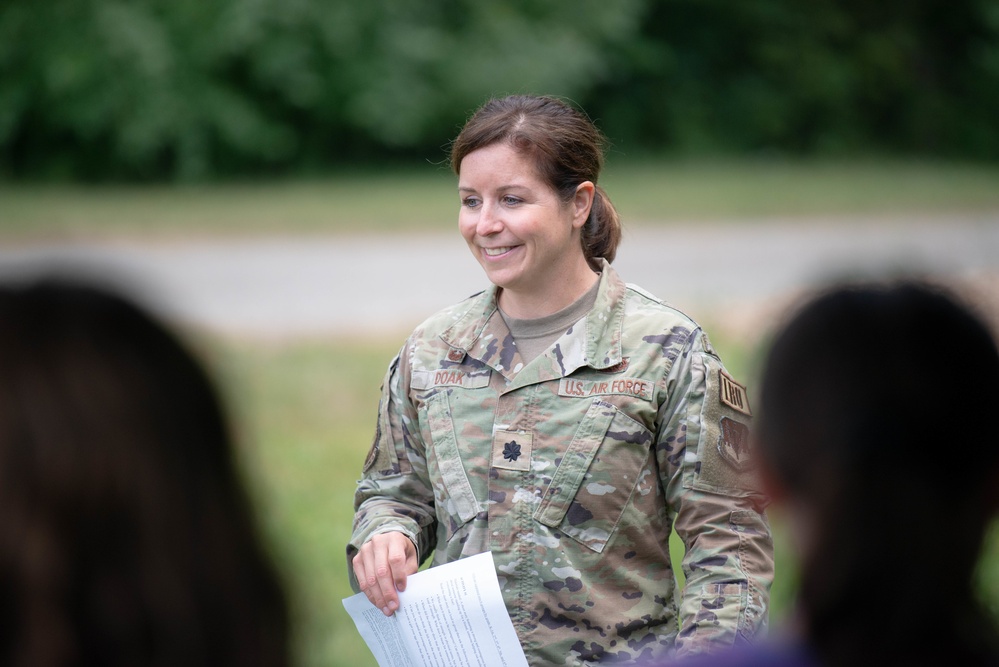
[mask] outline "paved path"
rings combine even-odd
[[[121,242],[22,245],[0,249],[0,276],[34,272],[39,266],[82,267],[118,276],[138,289],[144,298],[174,320],[228,334],[270,337],[405,332],[429,314],[484,287],[485,278],[456,233],[445,235],[400,235],[389,237],[232,239],[215,241]],[[637,225],[628,229],[615,266],[628,281],[639,284],[699,318],[759,310],[759,305],[837,277],[916,271],[945,279],[999,275],[999,212],[995,213],[950,218],[813,220],[670,225],[662,228]]]

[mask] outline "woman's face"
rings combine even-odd
[[[472,253],[483,268],[489,280],[515,297],[539,297],[578,280],[592,277],[581,248],[580,231],[588,216],[593,194],[593,185],[587,181],[580,185],[573,200],[563,205],[554,191],[536,175],[533,163],[503,141],[475,150],[464,157],[460,163],[459,192],[460,199],[459,228]]]

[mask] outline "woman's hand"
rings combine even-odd
[[[407,576],[416,572],[418,568],[417,553],[413,542],[402,532],[389,532],[375,535],[364,543],[352,560],[353,569],[361,591],[365,594],[371,603],[381,610],[387,616],[391,616],[399,607],[398,591],[405,590]]]

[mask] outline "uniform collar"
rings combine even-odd
[[[601,260],[602,268],[596,301],[588,314],[557,341],[553,347],[526,366],[516,350],[512,337],[498,309],[498,288],[494,286],[472,298],[468,310],[440,335],[441,339],[452,348],[491,367],[519,385],[565,376],[584,366],[600,369],[613,367],[622,361],[622,333],[626,285],[605,260]]]

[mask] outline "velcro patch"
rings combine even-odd
[[[751,416],[751,412],[749,404],[748,395],[745,387],[734,380],[733,378],[723,371],[719,371],[720,387],[719,396],[722,403],[747,416]]]
[[[587,380],[568,378],[561,378],[559,385],[559,395],[566,397],[586,397],[600,395],[627,395],[651,401],[653,396],[654,383],[650,381],[636,378],[626,378],[622,377],[611,380]]]
[[[511,470],[526,471],[530,469],[531,458],[533,445],[533,433],[524,431],[512,431],[498,430],[494,432],[492,456],[492,467]]]
[[[604,369],[596,369],[601,373],[610,374],[614,374],[621,373],[627,370],[629,363],[629,358],[623,358],[620,362],[614,365]]]
[[[489,369],[484,370],[466,371],[458,368],[442,369],[429,371],[425,370],[414,370],[412,374],[411,385],[414,389],[423,390],[433,387],[448,386],[460,387],[468,389],[480,388],[488,386],[491,373]]]
[[[720,434],[717,445],[719,453],[724,461],[740,471],[749,469],[752,463],[749,442],[749,429],[747,425],[727,417],[723,417],[720,421]]]

